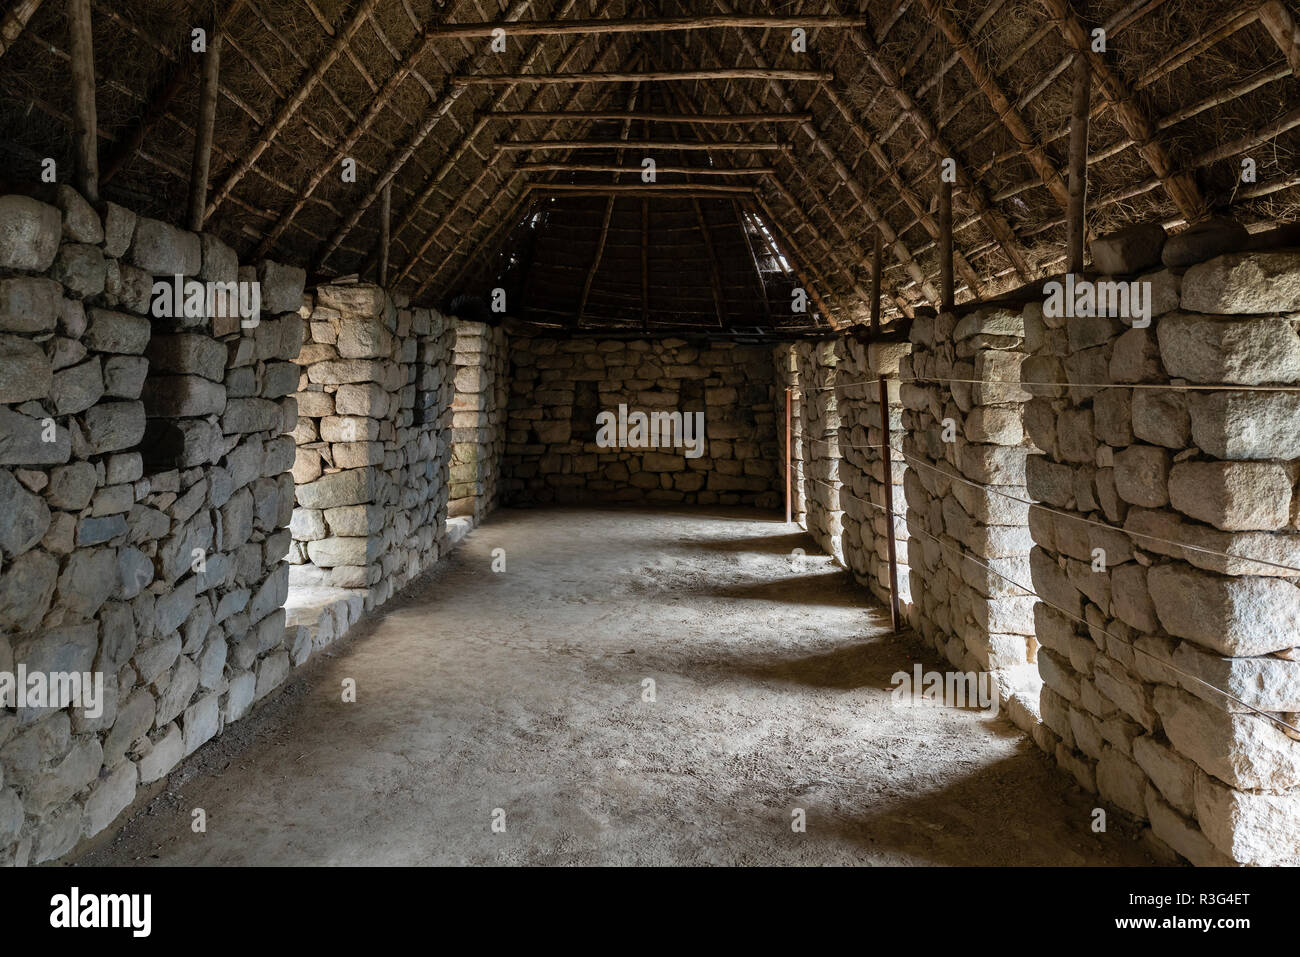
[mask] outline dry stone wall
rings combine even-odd
[[[1024,352],[1024,323],[1019,311],[982,308],[959,318],[951,313],[916,317],[911,330],[912,353],[900,361],[901,397],[908,469],[904,478],[913,605],[912,625],[921,637],[961,670],[993,673],[1003,699],[1017,692],[1028,695],[1030,707],[1036,691],[1033,596],[1028,593],[1030,540],[1024,464],[1031,447],[1022,427],[1023,405],[1030,397],[1019,384]]]
[[[384,602],[398,589],[437,561],[443,548],[448,497],[454,323],[432,309],[410,309],[373,284],[319,286],[312,301],[304,339],[295,357],[299,370],[297,399],[300,415],[294,435],[297,445],[293,471],[297,506],[293,511],[292,582],[297,586],[356,590],[368,609]]]
[[[842,484],[842,549],[845,566],[884,604],[890,600],[890,576],[888,558],[888,520],[882,444],[889,443],[894,450],[902,450],[905,432],[898,374],[900,361],[911,352],[911,343],[878,342],[869,344],[848,337],[839,344],[844,357],[836,365],[839,418],[839,477]],[[890,467],[899,597],[905,618],[911,601],[904,485],[907,466],[904,456],[892,451]],[[878,379],[886,378],[889,432],[886,436]]]
[[[501,466],[505,448],[509,388],[507,376],[508,350],[505,329],[458,319],[455,324],[453,422],[453,443],[451,452],[449,516],[470,518],[475,524],[494,508],[501,494]]]
[[[1300,252],[1231,253],[1176,273],[1166,269],[1137,278],[1151,283],[1152,318],[1148,328],[1118,317],[1055,319],[1027,310],[1025,381],[1079,384],[1034,388],[1024,421],[1040,454],[1027,462],[1028,492],[1050,509],[1032,510],[1032,578],[1042,601],[1034,609],[1042,679],[1041,710],[1050,750],[1084,787],[1137,818],[1147,819],[1156,840],[1196,864],[1300,862],[1300,740],[1270,714],[1296,728],[1300,700],[1300,509],[1300,394],[1231,387],[1300,384]]]
[[[696,504],[743,504],[774,509],[779,503],[773,369],[769,349],[724,342],[692,344],[681,339],[643,340],[556,339],[513,335],[510,339],[511,388],[504,474],[507,500],[513,505],[604,501]],[[597,443],[599,413],[617,414],[622,404],[631,412],[704,412],[705,444],[700,457],[687,457],[681,447],[652,448],[602,447]]]
[[[844,356],[845,347],[841,339],[821,342],[800,342],[794,346],[795,363],[800,387],[800,416],[797,428],[801,449],[801,476],[805,508],[804,527],[824,551],[843,562],[839,446],[840,424],[837,383],[838,367]]]
[[[0,197],[0,653],[0,673],[97,673],[103,676],[102,712],[29,706],[0,710],[0,862],[19,865],[54,860],[110,825],[137,795],[285,680],[300,634],[284,618],[293,487],[296,368],[304,272],[268,262],[241,268],[233,251],[212,236],[193,234],[106,203],[95,209],[72,189],[60,186],[52,204],[17,195]],[[151,311],[153,283],[175,279],[260,284],[260,315],[243,317],[233,308],[212,309],[202,295],[169,318]]]

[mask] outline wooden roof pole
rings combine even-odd
[[[901,77],[884,58],[865,31],[850,31],[850,37],[904,112],[911,120],[938,159],[951,158],[955,161],[958,185],[962,186],[985,226],[997,241],[1023,281],[1029,282],[1035,277],[1018,238],[1007,220],[991,203],[982,185],[968,173],[955,153],[939,134],[933,122],[903,87]]]
[[[220,81],[220,66],[222,39],[221,22],[213,22],[202,64],[199,93],[199,107],[190,177],[187,212],[187,228],[196,232],[202,230],[208,185]]]
[[[1283,5],[1277,0],[1267,0],[1259,8],[1259,19],[1282,52],[1294,76],[1300,77],[1300,29]]]
[[[69,34],[69,69],[71,74],[74,166],[75,185],[80,193],[93,204],[99,201],[98,133],[94,59],[90,0],[68,0],[67,11]]]
[[[792,145],[785,143],[761,142],[712,142],[686,143],[664,140],[652,141],[628,141],[625,148],[695,151],[727,151],[744,150],[792,153]],[[505,141],[498,144],[502,150],[514,152],[548,149],[617,149],[625,147],[619,140],[529,140],[525,141]]]
[[[902,178],[898,170],[890,160],[881,143],[857,122],[852,111],[837,91],[834,84],[827,84],[823,89],[827,98],[835,107],[848,127],[857,135],[879,167],[932,238],[937,240],[941,234],[939,226],[930,213],[928,207]],[[955,263],[976,299],[981,298],[982,290],[978,274],[960,251],[955,249]]]
[[[778,123],[795,123],[807,121],[813,117],[811,113],[774,113],[716,114],[700,115],[685,113],[659,113],[637,112],[631,116],[635,120],[692,125],[746,125],[769,122]],[[484,111],[480,114],[490,119],[512,121],[535,120],[604,120],[621,119],[624,115],[615,111],[575,111],[569,114],[539,111],[490,112]],[[646,139],[651,138],[643,133]]]
[[[205,213],[205,218],[210,217],[256,163],[284,127],[288,124],[376,6],[380,0],[363,0],[362,4],[344,29],[337,37],[312,71],[281,106],[268,126],[262,131],[257,140],[243,155],[239,162],[213,194]]]
[[[316,168],[303,188],[302,193],[269,232],[264,236],[255,253],[256,259],[266,255],[303,207],[325,176],[342,161],[360,138],[371,126],[391,100],[402,83],[414,72],[419,61],[432,49],[434,40],[426,33],[404,59],[398,68],[390,75],[345,139],[337,145],[331,156]],[[531,0],[515,0],[504,16],[508,18],[520,15]]]
[[[972,78],[988,100],[1004,126],[1020,148],[1026,159],[1063,209],[1068,208],[1070,192],[1060,174],[1015,106],[1001,89],[986,62],[971,46],[964,32],[937,0],[922,0],[928,15],[938,26],[958,53]]]
[[[812,123],[801,124],[800,128],[813,142],[817,150],[828,160],[841,182],[854,197],[872,222],[886,237],[894,254],[932,302],[938,302],[938,292],[926,276],[905,243],[884,218],[883,214],[835,151]],[[795,111],[799,108],[779,80],[769,80],[768,86],[787,110]],[[753,40],[747,34],[740,34],[739,39],[752,61],[762,66],[767,62]],[[730,11],[728,0],[714,0],[719,9]],[[858,261],[865,261],[865,256],[860,256]]]
[[[1190,172],[1175,172],[1172,161],[1163,146],[1156,140],[1157,132],[1146,112],[1138,105],[1132,91],[1113,71],[1102,55],[1092,50],[1087,32],[1070,10],[1066,0],[1041,0],[1042,4],[1055,20],[1067,44],[1086,55],[1101,92],[1120,124],[1134,141],[1139,153],[1161,182],[1167,194],[1188,222],[1194,222],[1204,215],[1207,204]]]
[[[453,86],[445,94],[442,101],[432,110],[390,162],[387,168],[345,221],[332,234],[323,251],[316,256],[316,269],[320,270],[363,216],[364,212],[375,202],[384,181],[393,179],[401,170],[432,131],[437,123],[449,110],[466,88]],[[486,121],[481,118],[470,132],[463,135],[456,149],[450,152],[436,172],[427,178],[425,184],[392,230],[392,236],[398,236],[441,181],[454,166],[464,152],[486,127]],[[543,41],[537,41],[520,66],[529,69],[541,55],[544,49]],[[489,56],[491,48],[485,48],[476,55],[470,64],[470,69],[477,69]],[[493,104],[494,108],[505,103],[515,88],[511,87],[500,92]],[[567,0],[559,15],[564,16],[577,4],[577,0]],[[572,56],[577,45],[565,55]]]
[[[1087,154],[1090,111],[1091,72],[1087,58],[1081,53],[1076,53],[1074,66],[1070,145],[1069,150],[1069,179],[1070,201],[1067,217],[1067,268],[1072,273],[1081,274],[1084,268],[1086,223],[1085,211],[1087,180]]]
[[[775,257],[786,258],[790,263],[792,270],[828,325],[835,327],[834,312],[830,309],[817,290],[817,283],[811,282],[807,271],[810,267],[810,262],[803,254],[802,250],[785,232],[777,218],[760,194],[755,194],[753,199],[762,213],[762,220],[773,233],[773,238],[785,248],[785,255],[778,249],[772,248]]]
[[[426,232],[424,238],[397,276],[395,282],[405,277],[422,258],[425,252],[445,226],[450,223],[483,179],[493,172],[495,160],[500,156],[499,146],[484,165],[470,187],[461,191],[451,208],[443,213],[437,223]],[[412,222],[421,202],[432,193],[437,183],[431,183],[409,210],[404,222]],[[416,292],[417,295],[430,285],[446,267],[447,261],[443,260],[434,271],[422,281]],[[609,43],[596,57],[592,65],[598,65],[608,56],[618,50],[617,44]],[[571,91],[563,106],[573,105],[581,97],[581,87]],[[508,184],[503,189],[507,191],[522,174],[516,169],[511,175]],[[534,105],[540,101],[543,91],[538,89],[529,99],[529,104]],[[547,128],[546,133],[555,132],[556,122],[550,122]],[[576,44],[566,57],[575,55],[580,46]],[[495,200],[487,206],[490,210],[495,207]]]
[[[593,259],[585,277],[577,317],[577,325],[581,326],[585,317],[586,308],[591,288],[602,259],[617,196],[610,194],[605,206],[602,225]],[[628,139],[633,121],[629,118],[624,120],[620,137],[624,142]],[[628,111],[634,110],[641,87],[637,86],[628,98]],[[621,165],[624,151],[620,149],[617,154],[617,163]],[[616,172],[613,177],[613,182],[618,183],[619,176]]]
[[[515,164],[515,169],[527,172],[611,172],[639,174],[643,171],[641,167],[625,167],[603,164],[528,162]],[[775,168],[766,166],[723,167],[675,166],[656,165],[656,171],[660,174],[668,173],[688,175],[715,176],[763,175],[775,172]]]
[[[41,5],[42,0],[17,0],[0,20],[0,57],[4,54],[15,42],[25,28],[31,17]]]
[[[831,74],[812,70],[752,68],[719,68],[708,70],[630,72],[621,71],[596,73],[591,72],[538,74],[516,73],[488,74],[459,74],[451,78],[451,82],[460,85],[495,85],[524,83],[562,85],[631,82],[665,82],[703,80],[753,79],[768,80],[777,79],[794,81],[823,82],[831,78]]]
[[[641,34],[727,28],[791,29],[797,27],[812,29],[863,27],[866,22],[864,16],[820,15],[794,16],[731,15],[660,18],[606,20],[599,19],[573,20],[526,21],[504,24],[490,22],[442,25],[433,29],[437,37],[458,39],[492,36],[499,28],[508,36],[558,36],[574,34],[605,34],[626,33]]]
[[[820,243],[827,259],[848,282],[849,286],[865,301],[865,294],[851,269],[846,267],[841,257],[842,248],[846,247],[852,250],[853,241],[836,217],[828,217],[841,238],[844,247],[837,247],[827,242],[805,211],[784,188],[779,175],[772,175],[765,180],[776,190],[783,200],[801,219],[803,227],[811,231],[815,240]],[[792,162],[787,165],[791,175],[797,178],[802,189],[806,191],[812,206],[827,209],[829,201],[816,182],[809,178],[799,163]],[[841,298],[824,279],[812,263],[794,243],[798,229],[784,231],[788,238],[784,240],[795,252],[804,264],[805,270],[813,273],[824,286],[824,293],[837,299]],[[749,92],[742,89],[738,94],[748,110],[758,109],[757,102]],[[713,59],[721,61],[721,53],[706,40],[700,37],[701,44]],[[725,105],[720,94],[711,87],[705,86],[701,88],[705,97],[713,96],[720,105]],[[684,58],[690,55],[675,40],[674,45]],[[768,227],[776,232],[780,227],[779,223],[769,222]],[[834,322],[833,313],[825,312],[828,322]],[[852,310],[844,306],[845,315],[851,315]],[[801,275],[800,280],[810,289],[805,278]],[[771,211],[765,203],[763,209]]]

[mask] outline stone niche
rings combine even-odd
[[[234,252],[213,236],[194,234],[106,202],[95,208],[65,185],[46,202],[18,195],[0,197],[0,593],[0,670],[93,672],[104,676],[103,713],[91,718],[83,708],[0,710],[0,864],[49,862],[109,826],[136,796],[284,681],[301,636],[285,620],[294,446],[296,370],[291,363],[301,341],[304,272],[269,262],[241,267]],[[153,282],[187,280],[260,283],[261,314],[248,320],[203,309],[171,318],[150,315]]]
[[[466,517],[475,525],[496,505],[502,490],[500,472],[506,437],[506,409],[509,391],[506,373],[508,358],[506,333],[503,328],[458,319],[455,324],[453,422],[453,442],[451,451],[449,516]]]
[[[291,581],[295,586],[352,590],[371,609],[439,559],[445,540],[451,424],[453,322],[432,309],[411,309],[374,284],[323,285],[315,291],[298,353],[296,456],[293,466],[297,506],[292,513]]]
[[[1034,386],[1024,423],[1040,453],[1029,457],[1026,470],[1029,496],[1056,511],[1032,510],[1034,590],[1045,600],[1034,608],[1046,747],[1084,788],[1149,825],[1155,844],[1200,865],[1300,863],[1300,742],[1269,714],[1295,728],[1300,705],[1300,546],[1300,394],[1232,387],[1300,384],[1300,252],[1231,253],[1177,272],[1162,269],[1136,278],[1151,283],[1151,325],[1135,327],[1132,319],[1043,317],[1041,311],[1026,311],[1025,382],[1078,382],[1078,386]]]
[[[774,373],[769,349],[724,342],[692,344],[682,339],[642,340],[561,339],[513,335],[510,339],[511,386],[506,454],[503,469],[507,502],[514,504],[601,502],[748,505],[774,509],[779,503],[774,401]],[[621,403],[630,411],[704,413],[705,445],[701,457],[686,457],[682,448],[604,448],[597,444],[597,416],[602,412],[617,414]]]

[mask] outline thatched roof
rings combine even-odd
[[[383,184],[391,180],[391,275],[418,303],[506,287],[517,315],[573,326],[800,326],[865,322],[868,312],[871,249],[877,228],[884,236],[885,319],[936,303],[938,162],[947,155],[958,161],[953,213],[958,301],[988,297],[1063,269],[1072,57],[1080,38],[1104,26],[1108,50],[1095,58],[1087,226],[1094,235],[1137,221],[1160,221],[1172,230],[1225,208],[1254,230],[1299,218],[1300,79],[1293,4],[1231,0],[903,0],[758,2],[754,0],[496,0],[93,0],[102,195],[147,214],[179,222],[185,209],[198,100],[199,56],[191,52],[191,29],[212,26],[215,7],[226,25],[206,226],[248,258],[261,255],[307,266],[317,278],[374,270]],[[68,30],[62,1],[10,0],[0,31],[0,139],[7,190],[31,189],[44,156],[71,162]],[[484,37],[447,37],[432,31],[452,23],[736,15],[864,14],[865,28],[809,28],[806,53],[792,50],[790,31],[726,28],[677,32],[557,33],[509,37],[501,53]],[[657,182],[753,187],[730,195],[572,195],[555,184],[640,184],[638,173],[534,169],[532,165],[638,166],[647,154],[661,167],[759,167],[744,175],[662,173]],[[676,71],[739,68],[820,72],[830,79],[723,78],[632,82],[487,82],[484,75]],[[499,113],[537,112],[811,113],[809,121],[703,125],[649,120],[504,118]],[[512,141],[620,140],[680,143],[730,142],[788,146],[748,150],[501,148]],[[804,315],[789,312],[790,288],[807,284],[814,300]],[[356,160],[356,182],[339,175],[344,158]],[[1242,159],[1255,162],[1255,182],[1242,182]]]

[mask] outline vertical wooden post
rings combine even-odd
[[[211,156],[219,90],[220,62],[222,37],[219,24],[214,18],[203,61],[199,94],[199,110],[191,172],[187,222],[188,228],[193,231],[201,231],[204,224]]]
[[[898,593],[898,568],[894,521],[890,412],[887,375],[882,373],[879,377],[879,394],[882,424],[882,475],[887,526],[887,550],[890,585],[890,608],[892,628],[895,633],[901,631],[901,614]]]
[[[875,232],[873,248],[871,274],[871,292],[872,300],[870,313],[871,321],[870,328],[873,333],[879,333],[880,329],[881,268],[882,258],[882,238],[879,228]]]
[[[73,100],[75,175],[75,185],[87,200],[94,203],[99,199],[98,186],[97,123],[92,25],[90,0],[68,0],[67,11],[69,26],[69,47]]]
[[[378,274],[380,286],[386,288],[388,283],[389,263],[391,208],[391,179],[384,186],[381,192],[380,227],[380,240]]]
[[[1087,57],[1083,51],[1077,51],[1074,59],[1072,112],[1070,129],[1068,202],[1067,215],[1067,250],[1068,268],[1071,273],[1082,274],[1084,266],[1085,204],[1087,177],[1087,156],[1089,125],[1091,74]]]
[[[792,391],[788,386],[785,391],[786,403],[785,456],[785,492],[786,524],[790,523],[792,519],[792,440],[791,436],[792,422]]]
[[[939,198],[939,231],[941,311],[951,311],[955,304],[952,220],[952,198],[953,184],[944,179],[941,163]]]

